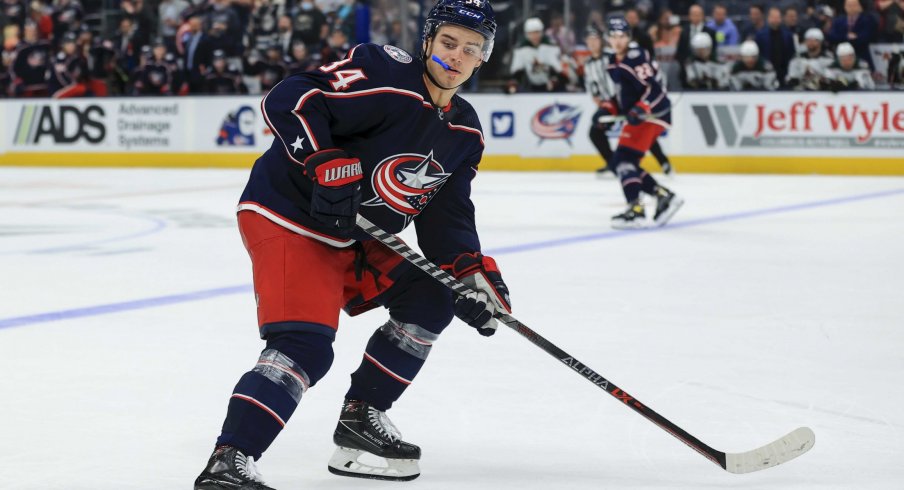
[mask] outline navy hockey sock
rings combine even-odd
[[[642,170],[641,179],[641,187],[643,192],[651,195],[656,196],[657,194],[658,182],[647,172]]]
[[[391,319],[374,333],[367,344],[363,360],[359,367],[351,376],[352,384],[346,395],[347,399],[364,400],[382,412],[388,410],[410,384],[425,362],[434,341],[438,339],[438,334],[429,331],[417,325]]]
[[[616,172],[622,184],[624,194],[628,203],[633,203],[638,199],[643,185],[642,171],[638,165],[643,154],[637,151],[620,145],[613,154]]]
[[[332,339],[320,334],[288,332],[271,337],[253,370],[244,374],[235,387],[229,402],[226,419],[216,444],[236,447],[257,460],[275,439],[295,410],[304,392],[326,374],[333,360]]]

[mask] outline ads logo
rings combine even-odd
[[[103,108],[97,105],[89,105],[83,108],[71,105],[61,105],[57,106],[30,104],[24,104],[21,110],[13,142],[16,145],[36,145],[42,143],[42,138],[47,137],[54,143],[63,144],[74,143],[81,140],[94,144],[102,142],[106,134],[104,119],[105,114]]]
[[[742,125],[747,109],[747,105],[731,105],[716,104],[712,105],[691,105],[693,112],[700,123],[707,147],[715,146],[721,133],[726,146],[736,146],[739,141],[739,129]]]
[[[253,108],[246,105],[226,115],[222,122],[216,141],[217,146],[254,146],[255,142],[254,132],[255,126],[256,116]]]
[[[510,138],[514,136],[514,123],[515,119],[513,111],[496,111],[491,113],[492,136],[500,138]]]
[[[582,110],[578,107],[559,103],[555,103],[544,107],[535,113],[531,120],[531,131],[540,138],[540,143],[547,139],[563,139],[571,146],[570,137],[574,132],[577,126]]]

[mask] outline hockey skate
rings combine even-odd
[[[338,475],[374,479],[404,481],[416,479],[420,474],[418,462],[421,452],[418,446],[402,441],[402,436],[383,411],[378,410],[365,402],[357,400],[345,400],[333,438],[334,443],[338,446],[328,464],[329,471]]]
[[[646,215],[643,205],[639,199],[628,205],[627,209],[624,212],[612,217],[611,222],[611,226],[616,229],[639,229],[647,226]]]
[[[684,199],[667,189],[660,187],[657,191],[657,198],[656,211],[653,220],[656,226],[664,226],[674,215],[684,203]]]
[[[214,451],[202,473],[198,476],[194,483],[194,490],[276,490],[265,484],[260,474],[255,466],[253,457],[248,457],[238,449],[230,446],[219,446]]]

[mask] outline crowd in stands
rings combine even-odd
[[[350,48],[361,41],[398,45],[417,54],[420,40],[419,24],[433,0],[0,0],[0,24],[3,34],[0,97],[45,97],[264,93],[288,75],[342,59]],[[904,65],[900,51],[904,36],[904,0],[836,0],[823,4],[802,0],[776,0],[763,4],[746,1],[693,3],[683,0],[572,0],[533,0],[523,12],[524,2],[493,1],[499,25],[494,56],[468,86],[469,90],[519,92],[583,90],[582,67],[589,54],[583,40],[587,28],[603,29],[608,15],[624,15],[632,27],[634,40],[656,60],[671,90],[825,90],[901,88]]]

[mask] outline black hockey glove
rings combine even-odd
[[[642,102],[638,102],[627,112],[626,117],[628,124],[633,125],[639,125],[646,121],[650,114],[650,106]]]
[[[360,160],[350,156],[342,149],[325,149],[309,155],[304,162],[306,176],[314,183],[311,197],[310,210],[311,216],[325,224],[344,231],[351,230],[355,225],[355,221],[361,201],[361,186],[360,181],[364,178]]]
[[[468,295],[461,295],[455,298],[454,313],[457,317],[469,325],[477,329],[482,336],[492,336],[496,331],[498,323],[494,316],[498,311],[511,312],[509,291],[494,260],[478,252],[459,255],[451,265],[444,268],[463,283],[476,292]]]

